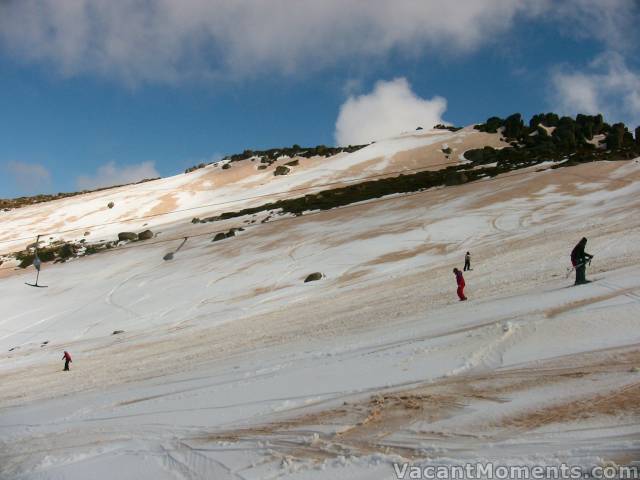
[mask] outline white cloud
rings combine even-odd
[[[371,93],[358,96],[351,96],[342,105],[336,122],[335,137],[338,145],[363,144],[395,135],[407,131],[413,131],[419,126],[426,128],[430,128],[439,123],[444,123],[441,117],[446,109],[447,104],[445,99],[441,97],[435,97],[429,100],[418,97],[413,91],[405,78],[398,78],[388,82],[382,81],[378,82]]]
[[[551,20],[556,21],[560,28],[573,36],[581,38],[592,38],[602,42],[609,50],[624,51],[635,48],[637,39],[638,5],[637,0],[562,0],[550,5],[548,15]]]
[[[571,70],[563,69],[556,71],[552,77],[554,107],[567,114],[586,113],[590,114],[603,113],[608,121],[623,121],[633,128],[640,123],[640,73],[629,68],[623,57],[615,52],[608,52],[599,56],[584,70]]]
[[[410,0],[277,0],[145,0],[4,0],[0,17],[0,45],[22,60],[49,64],[64,75],[97,74],[133,84],[142,82],[169,83],[192,78],[227,78],[234,75],[262,74],[265,69],[282,73],[307,72],[344,60],[365,62],[372,57],[383,57],[391,54],[422,55],[425,51],[462,52],[474,50],[489,42],[495,42],[511,28],[517,16],[535,16],[548,8],[549,0],[530,2],[523,0],[432,0],[428,1]]]
[[[373,58],[385,58],[392,54],[420,56],[429,53],[469,52],[503,40],[518,19],[545,19],[572,35],[593,38],[618,51],[636,44],[637,4],[634,0],[456,0],[269,0],[117,0],[1,0],[0,47],[27,62],[44,63],[63,75],[94,74],[134,85],[140,83],[173,83],[187,79],[227,79],[242,75],[260,75],[267,71],[281,73],[310,72],[341,61],[358,62],[365,66]]]
[[[18,187],[26,193],[35,193],[40,192],[42,188],[49,186],[51,182],[51,175],[48,169],[42,165],[15,161],[6,162],[5,169]]]
[[[148,161],[139,164],[119,166],[114,162],[110,162],[99,167],[95,175],[91,176],[80,175],[76,181],[77,188],[81,190],[98,188],[133,183],[145,179],[155,178],[160,175],[155,168],[154,162]]]

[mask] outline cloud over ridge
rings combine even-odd
[[[89,190],[104,187],[122,185],[137,182],[144,179],[156,178],[160,176],[155,167],[154,162],[148,161],[136,164],[120,166],[113,162],[109,162],[99,167],[94,175],[81,175],[77,177],[76,182],[77,188],[81,190]]]
[[[564,113],[572,115],[579,113],[586,113],[591,114],[602,113],[612,121],[623,121],[634,126],[640,124],[640,71],[632,69],[621,55],[614,52],[607,52],[595,58],[585,69],[571,69],[565,68],[559,69],[552,75],[552,84],[554,88],[553,100],[555,105]]]
[[[443,122],[442,115],[446,109],[447,103],[445,99],[437,96],[431,99],[423,99],[416,95],[405,78],[397,78],[390,81],[381,81],[377,82],[371,93],[358,96],[350,96],[341,107],[336,123],[335,136],[338,145],[363,144],[382,139],[405,132],[414,130],[419,126],[425,128],[430,128],[439,123]]]
[[[49,186],[51,182],[51,174],[49,170],[41,164],[16,161],[9,161],[4,165],[4,169],[23,192],[28,193],[35,192],[42,188]]]

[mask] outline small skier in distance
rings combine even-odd
[[[70,354],[66,351],[65,350],[62,359],[65,360],[64,371],[69,371],[69,363],[72,362]]]
[[[458,288],[457,289],[457,294],[459,298],[460,301],[464,301],[468,299],[466,297],[464,294],[465,281],[462,273],[459,269],[455,268],[454,267],[453,272],[455,274]]]
[[[575,285],[579,285],[588,283],[591,281],[586,280],[586,264],[592,260],[593,255],[586,253],[585,250],[587,238],[583,237],[574,248],[571,253],[571,261],[576,273]]]
[[[469,250],[465,255],[465,261],[463,270],[466,271],[471,270],[471,264],[470,266],[471,256]]]

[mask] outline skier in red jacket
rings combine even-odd
[[[69,371],[69,363],[73,361],[72,360],[70,354],[66,351],[65,350],[62,359],[65,360],[64,371]]]
[[[453,272],[455,274],[458,287],[457,290],[457,294],[459,298],[460,301],[468,300],[464,294],[465,281],[462,273],[459,269],[455,268],[454,267]]]

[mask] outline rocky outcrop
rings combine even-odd
[[[201,163],[200,164],[187,168],[184,173],[186,174],[199,169],[206,167],[209,164]]]
[[[449,186],[456,185],[460,185],[469,182],[467,175],[463,172],[454,171],[450,171],[445,174],[444,179],[444,185]]]
[[[274,172],[274,176],[287,175],[289,172],[290,174],[290,168],[286,167],[287,166],[279,165],[281,166],[277,166]]]
[[[118,234],[118,240],[121,241],[135,241],[138,239],[138,235],[136,233],[132,232],[121,232],[119,233]]]
[[[138,240],[147,240],[153,238],[154,235],[152,231],[148,229],[141,232],[138,235]]]
[[[242,229],[236,228],[232,228],[227,232],[220,232],[215,235],[212,241],[219,241],[228,238],[234,237],[236,231],[242,231]]]
[[[306,283],[319,280],[323,278],[323,274],[319,272],[315,272],[310,274],[305,278],[304,283]]]

